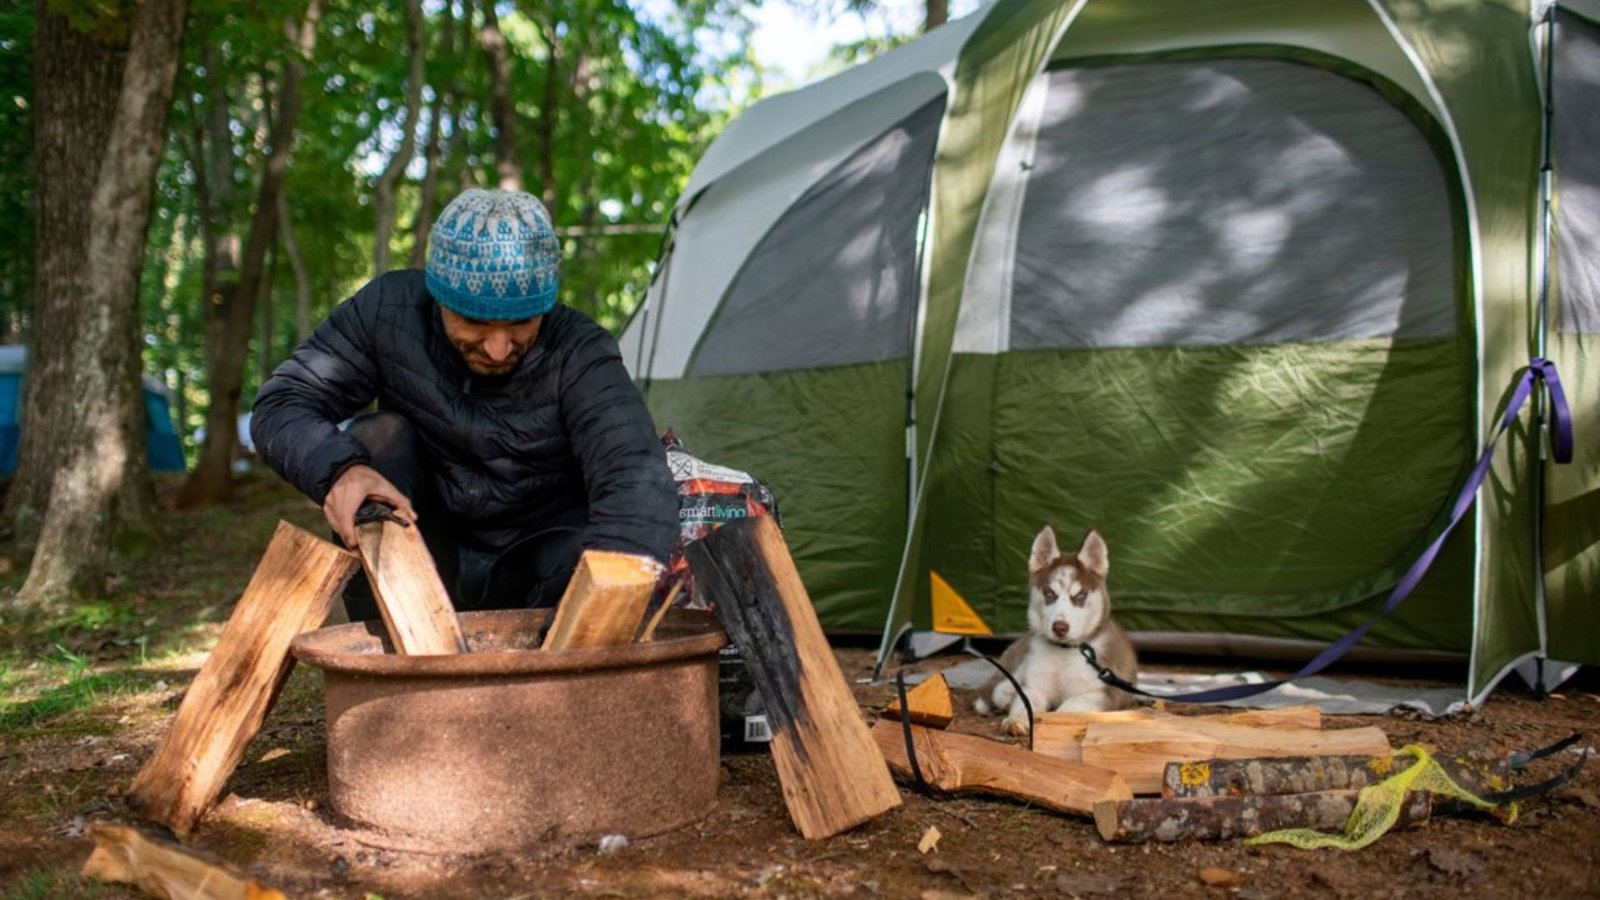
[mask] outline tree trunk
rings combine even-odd
[[[374,275],[380,275],[390,270],[391,258],[390,244],[396,216],[395,201],[396,186],[414,155],[417,121],[420,116],[424,75],[424,18],[420,0],[407,0],[409,60],[405,115],[401,126],[402,140],[394,155],[378,178],[374,188],[375,231]]]
[[[271,263],[258,300],[261,311],[261,329],[258,350],[258,372],[257,385],[263,383],[271,373],[274,363],[273,338],[275,330],[274,289],[280,262],[281,254],[275,241],[271,251]],[[274,227],[276,227],[276,210],[274,216]]]
[[[28,578],[18,596],[20,605],[46,606],[88,591],[98,592],[110,548],[116,510],[131,460],[144,454],[139,378],[139,286],[157,171],[166,141],[166,127],[187,11],[187,0],[146,0],[139,7],[108,143],[94,182],[87,253],[82,262],[86,283],[80,332],[75,343],[68,394],[53,414],[68,419],[68,442],[58,449],[63,459],[52,484],[49,504]]]
[[[427,245],[434,217],[440,179],[440,170],[444,157],[441,139],[443,118],[448,115],[452,123],[452,139],[460,127],[455,118],[455,98],[460,94],[458,84],[453,81],[447,86],[435,85],[435,97],[431,107],[429,130],[424,149],[426,171],[420,189],[418,210],[413,227],[413,243],[409,262],[410,268],[422,268],[425,264]],[[447,2],[441,13],[442,17],[439,46],[441,58],[449,59],[455,52],[455,34],[453,5]],[[470,30],[464,26],[463,32]]]
[[[946,23],[948,19],[948,0],[926,0],[925,7],[925,20],[922,32],[927,33]]]
[[[36,2],[35,100],[35,294],[18,467],[6,497],[4,517],[24,553],[35,544],[70,428],[70,419],[58,415],[64,400],[70,396],[71,365],[80,340],[77,320],[88,288],[87,255],[94,183],[89,174],[97,172],[112,129],[126,57],[126,46],[107,43],[74,28],[64,16],[52,14],[46,0]]]
[[[270,151],[258,188],[253,218],[236,283],[219,282],[206,307],[206,359],[210,399],[205,420],[206,435],[194,470],[185,483],[179,502],[189,507],[227,500],[232,496],[232,458],[237,442],[237,418],[240,410],[244,366],[266,251],[274,236],[277,204],[299,115],[299,86],[315,42],[322,0],[312,0],[300,22],[285,23],[293,48],[285,61],[279,87],[279,107],[271,128]]]
[[[310,316],[311,290],[308,273],[295,238],[286,191],[280,190],[276,199],[277,207],[276,219],[283,250],[288,259],[295,282],[295,323],[296,345],[311,335],[312,328]]]
[[[484,15],[484,26],[479,32],[479,41],[489,61],[491,112],[495,136],[496,169],[499,189],[518,191],[524,189],[520,164],[517,158],[514,107],[510,92],[510,68],[509,49],[500,28],[492,0],[488,0],[482,4]]]
[[[555,125],[559,115],[561,75],[563,61],[560,49],[560,38],[554,27],[544,27],[541,32],[548,49],[544,88],[540,102],[540,112],[537,131],[539,136],[538,161],[540,184],[540,197],[546,208],[554,215],[556,196],[555,173]]]

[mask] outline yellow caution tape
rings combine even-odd
[[[1363,789],[1342,834],[1332,834],[1309,829],[1283,829],[1247,839],[1245,844],[1286,843],[1304,849],[1334,848],[1344,850],[1356,850],[1367,846],[1394,827],[1408,792],[1422,791],[1467,803],[1480,809],[1493,809],[1498,805],[1478,797],[1457,785],[1426,749],[1419,745],[1412,745],[1395,752],[1394,757],[1409,756],[1418,760],[1404,771]],[[1511,803],[1505,821],[1510,822],[1516,818],[1516,805]]]

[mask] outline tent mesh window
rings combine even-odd
[[[1556,16],[1554,97],[1554,153],[1561,200],[1558,206],[1556,259],[1561,299],[1560,327],[1567,332],[1600,333],[1600,28],[1559,10]]]
[[[942,96],[921,107],[849,157],[810,187],[780,218],[758,244],[729,288],[690,365],[690,376],[770,372],[878,362],[908,357],[911,323],[918,290],[918,222],[926,205],[934,149],[945,102]]]
[[[1170,346],[1439,337],[1455,334],[1458,307],[1448,188],[1435,155],[1416,125],[1366,84],[1310,66],[1275,60],[1221,59],[1051,71],[1018,225],[1011,286],[1010,349]]]

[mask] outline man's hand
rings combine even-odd
[[[347,547],[355,548],[358,543],[355,515],[359,508],[369,500],[380,501],[393,507],[397,515],[414,524],[418,519],[409,499],[381,474],[369,466],[358,464],[347,469],[341,474],[327,494],[322,509],[330,526]]]

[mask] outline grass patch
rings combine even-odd
[[[25,873],[10,886],[0,885],[0,893],[11,900],[58,900],[62,898],[100,898],[106,895],[99,883],[82,878],[73,870],[39,868]]]
[[[138,674],[124,669],[92,672],[87,658],[56,645],[56,667],[65,668],[65,682],[48,687],[31,697],[21,700],[11,699],[18,692],[13,682],[13,672],[9,666],[0,666],[0,688],[5,689],[6,697],[0,699],[0,730],[13,735],[23,731],[36,731],[60,718],[86,709],[108,699],[135,691],[143,687],[146,679]],[[74,733],[84,733],[81,728],[73,728]]]

